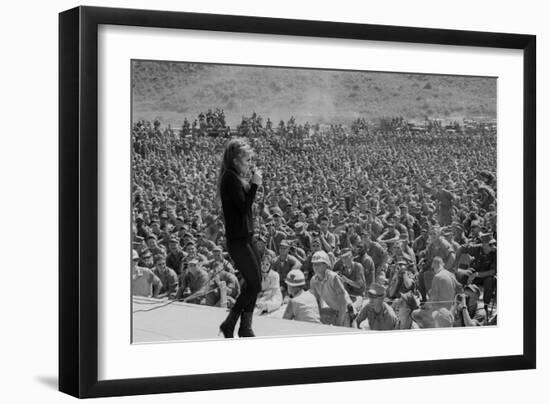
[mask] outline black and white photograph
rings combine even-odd
[[[497,326],[497,78],[423,73],[362,71],[196,63],[185,61],[131,60],[131,168],[132,245],[131,250],[132,344],[227,338],[273,337]]]

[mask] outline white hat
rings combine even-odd
[[[311,262],[314,263],[323,262],[327,264],[330,268],[331,264],[330,259],[328,255],[325,251],[318,251],[313,254]]]
[[[292,269],[294,270],[289,271],[286,277],[285,282],[288,286],[301,286],[305,285],[305,278],[304,274],[301,270],[297,269]]]
[[[137,251],[134,249],[132,253],[132,259],[135,260],[139,259],[139,255]]]

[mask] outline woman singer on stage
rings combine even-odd
[[[245,282],[235,303],[224,322],[219,327],[225,338],[233,338],[234,330],[237,321],[240,316],[240,324],[238,332],[238,337],[254,337],[252,326],[252,318],[258,293],[261,291],[261,275],[259,255],[252,241],[253,229],[252,207],[258,186],[262,185],[262,177],[260,171],[250,172],[250,163],[253,152],[248,143],[243,139],[232,139],[227,144],[223,156],[218,181],[218,197],[221,201],[225,226],[225,233],[228,252]]]

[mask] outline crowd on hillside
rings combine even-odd
[[[383,132],[349,133],[339,124],[307,138],[292,136],[251,136],[249,141],[255,152],[254,162],[264,173],[263,185],[258,191],[255,205],[255,241],[262,258],[262,292],[258,298],[256,314],[280,312],[283,318],[375,330],[484,325],[496,323],[496,247],[497,233],[496,136],[492,134],[437,135]],[[216,185],[225,136],[182,136],[180,131],[161,127],[159,122],[140,121],[134,124],[132,134],[133,294],[217,306],[229,307],[240,292],[241,280],[225,249],[223,221],[215,201]]]

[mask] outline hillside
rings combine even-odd
[[[237,124],[243,115],[249,115],[254,111],[277,122],[294,115],[298,122],[347,123],[358,117],[375,118],[383,116],[401,115],[408,119],[421,119],[425,116],[447,119],[458,119],[475,116],[496,118],[496,79],[471,77],[317,70],[253,67],[164,62],[134,61],[132,71],[133,119],[159,119],[163,124],[181,125],[184,118],[194,119],[200,111],[217,108],[224,108],[229,125]]]

